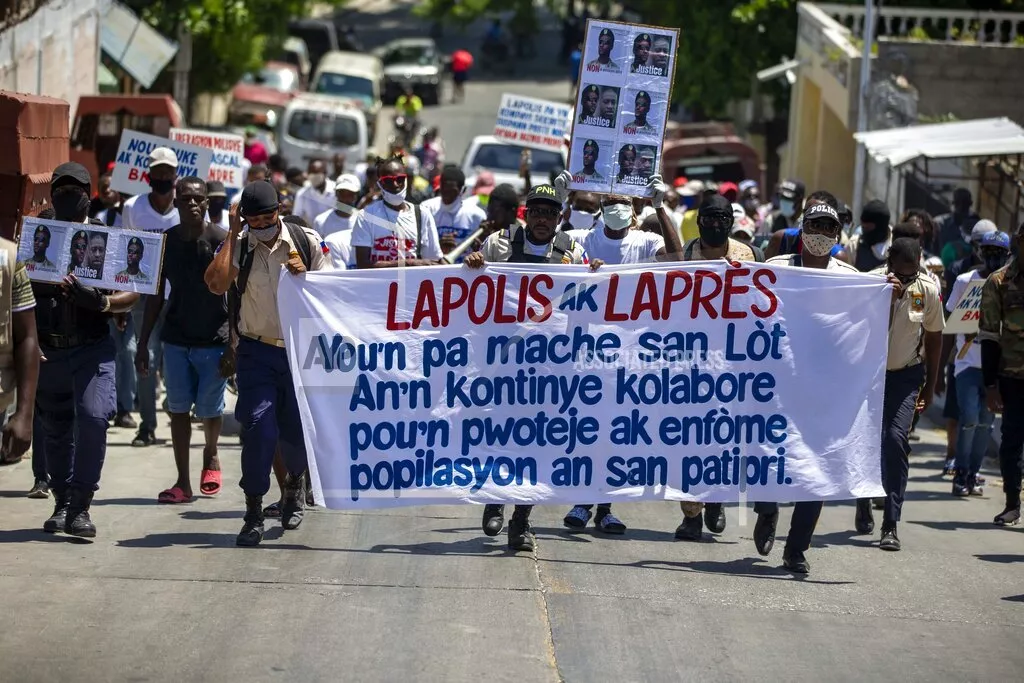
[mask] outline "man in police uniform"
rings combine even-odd
[[[39,371],[39,354],[34,307],[35,301],[25,264],[17,261],[18,244],[0,237],[0,423],[4,414],[17,397],[17,408],[3,426],[0,448],[0,462],[9,463],[18,462],[27,451],[32,440],[35,398]],[[34,237],[38,239],[38,230]]]
[[[501,229],[487,238],[481,250],[467,255],[464,262],[470,268],[483,268],[487,262],[570,264],[588,263],[584,248],[564,232],[558,232],[557,228],[563,205],[568,193],[566,189],[560,191],[550,185],[539,185],[531,188],[526,201],[526,226],[512,225]],[[528,521],[533,505],[516,505],[508,530],[508,547],[514,550],[533,551],[535,540]],[[497,536],[504,527],[504,505],[484,505],[482,525],[484,533],[489,536]],[[600,266],[600,262],[593,262],[592,267]]]
[[[228,236],[205,273],[206,284],[214,295],[227,294],[233,283],[240,292],[238,329],[240,334],[236,359],[236,377],[238,396],[235,415],[242,428],[242,478],[240,484],[247,498],[244,524],[236,540],[238,546],[256,546],[262,541],[264,530],[263,497],[270,488],[270,474],[275,452],[279,443],[288,470],[281,510],[282,527],[295,530],[302,522],[304,503],[303,476],[306,470],[306,455],[302,426],[278,314],[277,289],[282,264],[293,274],[330,268],[328,258],[323,252],[321,240],[313,230],[281,221],[277,191],[268,181],[256,181],[245,186],[239,203],[230,209]],[[242,234],[242,217],[248,225]]]
[[[60,284],[32,283],[37,305],[37,323],[42,357],[36,401],[44,443],[55,506],[53,514],[43,525],[43,530],[52,533],[60,531],[83,538],[94,538],[97,530],[88,514],[99,480],[106,452],[108,420],[115,414],[115,346],[109,330],[111,314],[129,311],[140,297],[132,292],[113,293],[83,285],[73,274],[68,274]],[[80,163],[68,162],[55,168],[51,182],[51,198],[57,220],[86,224],[91,192],[90,174]]]
[[[882,421],[882,483],[886,494],[880,548],[889,551],[900,551],[901,544],[897,534],[909,473],[909,434],[916,412],[925,410],[931,403],[940,367],[940,353],[945,319],[938,287],[927,275],[921,277],[921,243],[913,238],[905,237],[894,240],[888,252],[888,265],[870,272],[888,277],[894,284],[893,302],[890,314],[890,326]],[[870,533],[874,527],[870,499],[860,499],[857,504],[856,527],[860,533]]]
[[[989,408],[994,412],[1003,412],[999,453],[1003,488],[1006,499],[1004,511],[994,518],[994,524],[1001,526],[1018,525],[1020,518],[1024,440],[1024,280],[1020,266],[1020,254],[1024,253],[1024,223],[1018,229],[1015,238],[1018,256],[1005,267],[992,274],[985,283],[982,294],[978,339],[981,343],[982,371]]]
[[[611,29],[605,28],[600,31],[598,41],[598,57],[587,64],[587,69],[605,71],[617,73],[621,73],[621,67],[611,59],[611,54],[614,47],[615,36]]]

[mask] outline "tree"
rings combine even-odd
[[[288,19],[308,16],[314,0],[262,0],[247,2],[240,0],[127,0],[126,4],[164,36],[175,41],[180,26],[190,33],[193,41],[193,68],[191,76],[191,93],[222,92],[231,88],[241,76],[260,67],[267,56],[271,56],[287,36]],[[153,88],[168,89],[166,72]],[[342,5],[346,0],[322,0],[317,4]]]

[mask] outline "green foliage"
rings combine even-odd
[[[177,40],[179,25],[191,34],[193,40],[191,86],[192,92],[220,92],[230,89],[244,73],[258,68],[263,62],[287,38],[287,23],[290,18],[308,16],[313,4],[342,5],[346,0],[257,0],[129,0],[125,3],[168,39]]]

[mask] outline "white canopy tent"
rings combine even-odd
[[[1024,154],[1024,128],[1006,117],[914,126],[854,134],[855,139],[864,144],[868,157],[866,198],[883,199],[897,215],[903,212],[903,175],[911,170],[909,165],[920,160],[964,160],[982,157],[998,157]],[[948,162],[943,167],[958,170],[965,178],[967,174],[962,163]]]

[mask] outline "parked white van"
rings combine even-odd
[[[278,126],[277,139],[279,151],[289,165],[305,168],[310,160],[320,158],[328,161],[338,152],[346,154],[346,165],[351,167],[365,159],[369,148],[369,140],[366,119],[362,109],[349,100],[320,95],[302,94],[293,99],[286,107]]]
[[[309,89],[312,93],[350,99],[363,109],[369,131],[369,140],[374,140],[378,115],[382,107],[381,92],[383,81],[383,62],[375,56],[352,52],[333,51],[324,55],[317,68]]]

